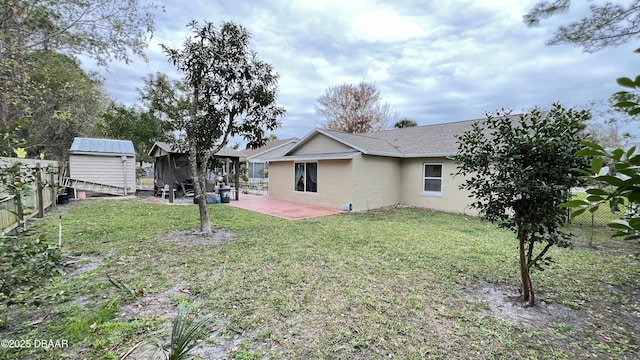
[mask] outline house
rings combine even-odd
[[[248,174],[249,182],[268,182],[268,172],[264,170],[269,168],[267,165],[269,160],[281,157],[293,146],[301,139],[297,138],[288,138],[269,141],[263,146],[255,149],[249,149],[241,150],[240,153],[247,159]]]
[[[183,190],[192,188],[192,178],[191,169],[188,156],[188,152],[181,151],[170,144],[163,142],[156,142],[148,153],[154,160],[154,190],[157,192],[167,185],[173,184],[173,190]],[[221,161],[221,165],[217,173],[209,173],[207,179],[207,187],[212,186],[215,181],[212,177],[220,175],[225,179],[225,183],[233,182],[235,184],[239,184],[239,163],[242,156],[238,151],[228,147],[223,147],[214,157]],[[169,191],[169,202],[173,203],[174,199],[174,195],[173,191]],[[206,190],[213,191],[213,187]],[[239,195],[236,192],[236,201]],[[228,177],[233,174],[232,178]]]
[[[136,155],[133,143],[128,140],[122,140],[91,138],[75,137],[69,151],[69,158],[68,169],[62,178],[61,185],[81,191],[87,191],[115,195],[123,195],[134,194],[136,190]]]
[[[269,174],[270,180],[269,197],[356,211],[360,211],[398,204],[462,213],[476,213],[467,207],[471,202],[468,193],[459,189],[464,178],[452,176],[456,171],[456,163],[447,157],[457,153],[457,145],[455,136],[471,129],[472,124],[481,120],[472,120],[449,123],[387,130],[369,133],[353,134],[316,128],[299,141],[281,157],[269,161]]]

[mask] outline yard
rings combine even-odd
[[[573,223],[587,225],[595,224],[596,225],[603,226],[614,220],[625,218],[628,211],[628,204],[619,205],[619,211],[615,212],[611,211],[609,206],[606,203],[602,205],[594,212],[587,211],[570,220]],[[585,200],[588,195],[586,192],[577,192],[573,194],[575,200],[576,199]]]
[[[549,270],[533,272],[533,284],[538,294],[539,306],[524,309],[518,301],[517,247],[513,235],[479,219],[410,208],[399,208],[363,213],[350,213],[303,221],[283,220],[223,205],[210,206],[215,234],[205,239],[193,233],[198,223],[197,207],[155,204],[144,200],[97,200],[74,203],[49,213],[42,225],[52,241],[57,241],[59,215],[63,223],[63,246],[69,255],[66,273],[32,292],[44,302],[38,307],[9,306],[0,316],[0,339],[39,339],[68,341],[68,347],[0,349],[0,358],[52,359],[57,358],[117,359],[142,340],[168,339],[171,320],[176,314],[176,304],[188,304],[202,314],[215,312],[217,321],[211,335],[194,353],[206,359],[303,358],[376,358],[511,359],[640,358],[640,279],[638,259],[633,255],[640,251],[634,244],[611,240],[606,229],[597,227],[592,247],[586,245],[592,231],[573,228],[578,235],[574,249],[553,249],[554,264]],[[110,283],[107,275],[136,292],[135,298]]]

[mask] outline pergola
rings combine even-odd
[[[158,190],[159,187],[169,184],[170,191],[168,193],[170,203],[174,203],[175,195],[173,190],[177,184],[191,183],[191,170],[188,158],[188,153],[175,151],[171,144],[163,142],[156,142],[149,152],[149,156],[153,157],[155,161],[154,172],[154,190]],[[235,195],[235,200],[239,200],[240,166],[240,159],[243,155],[234,149],[225,147],[213,156],[216,158],[227,159],[231,160],[234,171],[236,188]]]

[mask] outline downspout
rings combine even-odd
[[[123,166],[124,184],[124,194],[126,197],[127,193],[127,184],[128,186],[127,177],[127,168],[126,166],[127,162],[127,158],[124,154],[121,158]]]
[[[270,188],[270,186],[267,186],[267,190],[266,197],[270,197],[270,192],[269,194]],[[265,160],[265,168],[269,168],[269,161],[267,160]],[[294,172],[295,174],[295,169]]]

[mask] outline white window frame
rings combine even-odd
[[[297,161],[299,162],[294,162],[294,192],[300,193],[311,194],[318,194],[317,185],[316,183],[316,191],[310,191],[308,190],[308,186],[306,181],[307,177],[307,164],[312,163],[312,164],[316,164],[316,178],[317,176],[318,166],[318,162],[316,161]],[[295,181],[295,173],[296,165],[298,164],[304,164],[304,174],[305,174],[303,178],[304,180],[304,190],[297,190],[297,185]]]
[[[426,162],[422,164],[422,180],[421,184],[422,188],[422,196],[442,196],[443,189],[444,183],[444,165],[441,163],[428,163]],[[441,166],[441,177],[426,177],[426,166]],[[425,180],[440,180],[440,191],[425,191]]]

